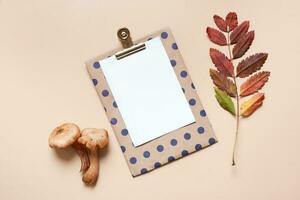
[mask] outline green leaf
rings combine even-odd
[[[215,96],[218,102],[222,108],[229,112],[233,115],[235,116],[236,115],[235,110],[235,108],[232,100],[230,96],[226,94],[227,93],[221,90],[216,87],[214,87],[215,92]]]

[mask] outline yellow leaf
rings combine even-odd
[[[264,93],[257,93],[248,100],[244,102],[241,106],[241,116],[246,117],[250,116],[253,112],[254,112],[262,105],[264,98]]]

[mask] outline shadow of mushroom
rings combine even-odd
[[[59,159],[67,162],[75,158],[76,156],[76,152],[71,148],[67,148],[65,149],[54,149],[53,154]]]
[[[106,156],[109,152],[110,150],[108,145],[107,145],[102,149],[100,150],[99,155],[100,160],[101,158]]]

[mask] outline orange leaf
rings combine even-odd
[[[235,12],[231,12],[227,14],[226,18],[226,22],[229,28],[229,31],[231,31],[235,28],[236,28],[238,24],[237,15]]]
[[[210,69],[210,75],[212,79],[214,84],[221,90],[225,91],[229,96],[234,97],[236,96],[236,86],[233,82],[232,80],[231,80],[221,73],[213,69]]]
[[[227,32],[227,25],[224,19],[217,15],[214,15],[213,18],[216,25],[221,31],[226,32]]]
[[[247,51],[251,45],[253,40],[254,40],[254,31],[250,31],[241,38],[234,47],[232,52],[233,54],[233,59],[236,59],[242,57]]]
[[[257,93],[248,100],[244,102],[241,106],[241,116],[246,117],[248,117],[258,109],[263,103],[264,97],[264,93]]]
[[[247,96],[256,92],[262,88],[268,80],[269,75],[270,77],[270,72],[264,71],[262,72],[260,72],[254,75],[248,79],[240,86],[240,96],[245,97],[243,96]]]
[[[244,21],[244,22],[239,25],[239,26],[234,29],[230,35],[230,43],[233,44],[237,43],[239,39],[243,37],[247,32],[249,28],[249,21]]]
[[[268,56],[268,54],[266,53],[257,53],[257,54],[250,56],[240,62],[237,67],[237,77],[243,78],[248,76],[257,71],[262,67],[266,60]]]
[[[209,53],[210,57],[212,61],[215,65],[219,71],[220,72],[226,76],[234,77],[233,76],[234,74],[233,69],[233,65],[231,61],[222,53],[216,49],[210,48]]]
[[[223,46],[227,45],[227,43],[225,35],[221,32],[213,28],[207,27],[207,34],[209,38],[213,43]]]

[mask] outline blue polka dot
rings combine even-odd
[[[195,87],[193,83],[191,83],[192,90],[193,89],[195,89]]]
[[[149,151],[145,151],[143,154],[143,155],[145,158],[149,158],[150,156],[150,152]]]
[[[93,65],[94,68],[96,69],[100,68],[100,63],[99,62],[95,62]]]
[[[116,118],[112,118],[110,122],[111,122],[112,126],[113,125],[117,124],[117,119]]]
[[[159,145],[158,144],[157,149],[158,152],[162,152],[164,149],[165,148],[161,145]]]
[[[176,62],[176,61],[172,59],[171,61],[170,59],[170,62],[173,68],[174,67],[175,67],[177,63]]]
[[[180,76],[183,78],[187,77],[187,72],[185,71],[181,71]]]
[[[135,157],[131,157],[129,161],[130,161],[131,164],[135,164],[137,161],[137,160]]]
[[[148,170],[146,168],[142,168],[141,170],[141,174],[143,174],[147,173]]]
[[[165,39],[168,37],[168,33],[166,32],[162,32],[161,35],[162,38]]]
[[[205,117],[206,115],[206,111],[204,109],[200,111],[200,116]]]
[[[188,155],[188,151],[187,150],[183,150],[181,153],[181,154],[183,157]]]
[[[98,80],[96,79],[92,79],[92,81],[95,87],[98,83]]]
[[[169,156],[168,158],[168,162],[171,162],[175,160],[175,157],[173,156]]]
[[[113,105],[113,107],[117,108],[118,107],[116,102],[114,100]]]
[[[154,168],[158,168],[161,167],[161,163],[157,162],[154,164]]]
[[[201,144],[196,144],[195,146],[195,150],[198,151],[202,149],[202,148]]]
[[[189,104],[192,106],[194,106],[196,104],[196,100],[192,98],[192,99],[189,100]]]
[[[189,140],[191,138],[191,134],[189,133],[185,133],[184,135],[184,139],[187,140]]]
[[[123,153],[127,150],[126,149],[125,146],[121,146],[121,149]]]
[[[214,144],[215,142],[216,144],[216,140],[214,138],[210,138],[208,142],[209,142],[210,145]]]
[[[205,131],[203,127],[199,127],[197,130],[199,134],[205,133],[203,132]]]
[[[183,93],[185,93],[185,89],[183,87],[182,89]]]
[[[124,136],[128,135],[128,130],[126,129],[122,129],[121,132],[122,135]]]
[[[170,143],[172,146],[176,146],[178,142],[177,141],[176,139],[172,139],[170,142]]]
[[[178,48],[177,44],[175,43],[172,44],[172,49],[177,50]]]
[[[103,96],[106,97],[109,95],[109,91],[107,90],[103,90],[102,93]]]

